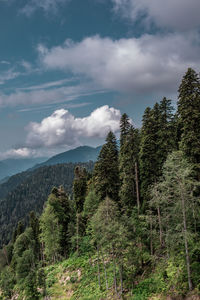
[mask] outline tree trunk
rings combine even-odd
[[[121,292],[121,296],[123,293],[123,265],[120,265],[119,271],[120,273],[120,278]]]
[[[137,202],[138,212],[139,214],[140,206],[140,201],[139,186],[138,171],[138,166],[136,161],[135,163],[135,174],[136,188]]]
[[[8,254],[7,256],[7,251],[4,245],[3,248],[4,255],[6,259],[7,264],[9,267]]]
[[[192,286],[191,275],[190,260],[188,246],[187,229],[186,215],[185,206],[185,198],[184,198],[182,186],[180,188],[182,204],[182,210],[183,222],[184,236],[185,248],[186,262],[187,268],[188,280],[189,290],[191,291],[193,287]]]
[[[117,296],[117,283],[116,268],[116,264],[114,256],[114,248],[112,245],[112,257],[114,269],[114,282],[115,292]]]
[[[160,212],[160,208],[158,205],[157,209],[158,215],[159,229],[159,233],[160,233],[159,235],[160,243],[161,248],[163,244],[163,239],[162,238],[163,234],[162,229],[161,216]]]
[[[79,255],[79,215],[77,212],[77,218],[76,222],[77,220],[76,225],[76,249],[78,257]]]
[[[98,258],[97,262],[98,270],[98,281],[99,287],[101,290],[101,285],[100,272],[99,258],[99,247],[97,244],[97,250]]]
[[[102,250],[100,251],[101,253],[102,258],[104,269],[105,277],[106,287],[107,292],[108,290],[108,286],[107,273],[106,267],[103,254]]]
[[[152,215],[150,215],[150,250],[152,256],[153,254],[153,248],[152,235]]]

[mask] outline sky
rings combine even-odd
[[[178,87],[184,74],[189,66],[200,72],[200,0],[192,0],[53,0],[0,0],[0,153],[0,159],[12,158],[47,157],[83,145],[96,146],[102,144],[109,129],[118,135],[120,115],[127,112],[136,127],[140,127],[143,113],[145,108],[152,105],[166,96],[176,105]]]

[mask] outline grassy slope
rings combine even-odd
[[[74,255],[69,259],[54,265],[46,267],[47,282],[47,292],[51,300],[62,299],[69,299],[73,300],[77,299],[86,300],[111,300],[118,299],[114,293],[113,282],[113,270],[111,266],[107,265],[107,271],[109,290],[106,292],[104,272],[103,266],[101,266],[101,277],[102,287],[100,291],[98,281],[97,256],[88,257],[86,256],[77,257]],[[164,261],[157,266],[153,272],[141,278],[135,278],[139,283],[134,286],[131,292],[125,294],[123,299],[138,300],[144,300],[148,299],[155,300],[174,299],[181,300],[180,290],[178,296],[172,298],[166,295],[176,294],[177,283],[176,280],[178,280],[177,275],[178,271],[172,261],[168,262]],[[183,299],[194,300],[199,300],[200,298],[195,291],[194,295],[190,295]],[[168,274],[167,280],[164,280],[163,275],[163,269],[167,270]],[[168,264],[166,269],[166,262]]]

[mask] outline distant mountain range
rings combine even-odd
[[[86,168],[89,172],[93,170],[95,160],[96,161],[102,146],[96,147],[82,146],[75,149],[64,152],[54,156],[47,160],[43,159],[9,159],[0,162],[0,229],[0,247],[3,243],[7,243],[10,239],[14,228],[19,220],[23,220],[27,225],[28,215],[31,210],[35,210],[36,213],[40,214],[43,208],[43,206],[53,186],[63,185],[68,192],[71,192],[72,184],[74,176],[74,169],[77,164],[79,164]]]
[[[1,183],[5,182],[8,178],[9,177],[15,174],[25,171],[29,169],[33,170],[42,166],[47,166],[59,164],[72,162],[73,163],[81,162],[96,161],[102,146],[96,147],[96,148],[88,146],[80,146],[80,147],[58,154],[48,159],[46,158],[19,159],[9,159],[1,161],[0,162],[0,183]]]
[[[0,161],[0,180],[26,170],[32,167],[36,164],[38,164],[46,160],[48,158],[28,158],[24,159],[8,159]]]
[[[61,185],[71,194],[75,166],[79,165],[86,168],[90,172],[93,170],[94,164],[91,160],[90,162],[76,164],[72,163],[59,164],[47,166],[42,166],[36,169],[20,173],[10,177],[7,181],[0,185],[0,249],[3,243],[7,243],[11,239],[12,233],[16,226],[19,220],[23,220],[24,223],[27,224],[29,212],[33,210],[40,216],[45,202],[49,194],[54,186],[58,187]]]
[[[75,163],[79,162],[83,163],[86,162],[91,161],[95,162],[96,161],[102,146],[97,147],[95,148],[88,146],[80,146],[80,147],[61,153],[54,156],[44,162],[40,163],[33,167],[33,169],[43,166],[47,166],[65,163],[70,163],[68,162]]]

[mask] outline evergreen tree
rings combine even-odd
[[[191,247],[199,238],[196,230],[200,221],[199,214],[199,201],[194,192],[199,184],[194,180],[193,167],[184,157],[181,151],[171,153],[163,167],[163,180],[155,185],[154,186],[151,193],[152,197],[150,204],[150,206],[155,210],[159,209],[157,220],[161,245],[164,238],[167,250],[170,255],[178,255],[184,250],[185,254],[186,268],[187,270],[188,284],[190,291],[192,288],[191,253]]]
[[[101,150],[97,161],[95,165],[94,172],[94,178],[95,190],[97,194],[100,198],[102,201],[107,196],[111,197],[114,201],[119,201],[119,195],[118,197],[119,189],[119,179],[118,156],[118,151],[117,146],[116,139],[113,133],[109,132],[106,139],[106,144],[104,144]]]
[[[84,208],[83,213],[85,218],[89,219],[93,216],[97,209],[100,202],[99,196],[96,193],[94,187],[91,187],[85,199],[84,206]]]
[[[125,113],[124,113],[121,118],[120,121],[120,151],[121,153],[121,149],[126,139],[126,138],[131,126],[129,118],[127,114]]]
[[[68,197],[62,187],[58,188],[53,188],[52,192],[49,197],[45,208],[40,220],[41,236],[41,241],[45,246],[44,252],[48,260],[52,261],[56,261],[62,256],[66,257],[69,252],[69,245],[70,243],[68,235],[68,227],[70,220],[70,211]]]
[[[81,213],[83,210],[84,203],[86,195],[87,189],[87,175],[88,175],[85,168],[80,168],[82,167],[78,166],[75,169],[75,176],[73,184],[73,195],[76,207],[76,209],[77,213]]]
[[[198,173],[200,174],[200,130],[200,84],[199,77],[193,69],[189,68],[183,78],[179,89],[178,112],[179,122],[181,125],[181,137],[180,148],[191,161],[196,164],[196,166],[198,169]]]
[[[75,204],[76,210],[76,236],[75,234],[76,248],[77,253],[79,256],[79,251],[80,241],[84,235],[85,233],[85,224],[82,213],[83,211],[84,204],[87,190],[87,174],[86,170],[78,166],[75,169],[75,176],[73,184],[73,196]]]
[[[99,253],[101,253],[102,259],[105,268],[104,254],[106,259],[110,256],[113,269],[114,284],[116,295],[118,292],[118,285],[117,278],[119,269],[120,285],[121,295],[123,292],[123,270],[125,254],[125,250],[128,242],[127,237],[127,231],[123,223],[121,222],[119,214],[118,205],[113,201],[110,198],[106,197],[104,201],[101,202],[96,212],[92,218],[90,226],[92,227],[93,241],[96,246],[98,254],[98,262],[99,264],[100,257]],[[101,287],[101,282],[100,278],[101,276],[99,267],[99,284]],[[106,272],[105,275],[106,278]]]
[[[122,145],[120,145],[120,154],[119,159],[120,173],[121,185],[119,194],[122,207],[123,207],[129,215],[132,211],[134,206],[140,207],[139,191],[138,168],[138,164],[139,146],[140,140],[139,131],[131,126],[128,131]]]
[[[162,169],[163,165],[167,158],[168,154],[174,150],[176,146],[176,134],[175,136],[176,131],[174,118],[174,114],[173,113],[174,109],[171,103],[171,100],[168,99],[167,100],[165,96],[160,103],[159,106],[160,111],[160,115],[158,121],[158,143],[157,147],[158,151],[157,158],[159,166],[158,176],[162,176]]]
[[[54,209],[55,215],[58,219],[58,221],[60,228],[60,239],[59,244],[60,242],[61,255],[65,257],[69,254],[70,243],[68,233],[68,227],[70,222],[71,216],[70,218],[71,211],[69,203],[69,198],[64,189],[63,186],[58,187],[60,188],[55,188],[52,190],[52,194],[49,198],[49,203]]]
[[[42,215],[40,219],[40,225],[41,233],[40,238],[44,249],[43,249],[45,260],[52,262],[53,262],[57,261],[60,256],[61,249],[60,242],[60,235],[61,227],[59,223],[54,210],[52,206],[48,203],[47,203],[45,207]]]
[[[147,107],[144,113],[142,125],[141,137],[140,158],[140,169],[141,189],[141,193],[145,206],[145,204],[148,199],[148,189],[151,184],[156,181],[158,173],[157,149],[158,139],[158,132],[159,128],[158,121],[160,116],[158,103],[153,110]]]
[[[40,250],[39,233],[39,220],[36,216],[34,211],[31,211],[29,217],[29,225],[32,229],[33,233],[33,237],[35,242],[34,252],[35,258],[36,256],[39,261],[40,257]]]
[[[173,108],[171,104],[171,100],[167,100],[165,96],[161,102],[154,105],[153,109],[147,108],[144,113],[141,137],[140,160],[140,166],[141,192],[144,202],[148,201],[149,197],[149,188],[151,184],[155,183],[162,174],[162,168],[165,161],[167,157],[168,153],[174,150],[176,142],[175,141],[175,132],[174,117],[172,112]]]

